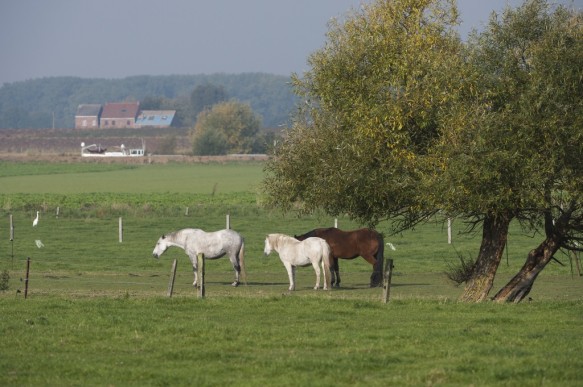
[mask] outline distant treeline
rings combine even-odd
[[[211,85],[224,89],[227,98],[249,104],[255,113],[261,115],[264,128],[276,127],[288,124],[295,102],[295,97],[289,83],[289,77],[262,73],[243,73],[244,74],[181,75],[159,76],[134,76],[121,79],[92,79],[73,77],[50,77],[10,83],[6,83],[0,87],[0,128],[74,128],[74,117],[79,104],[133,101],[147,102],[148,108],[153,108],[152,103],[156,102],[160,108],[177,110],[177,126],[190,127],[195,119],[190,109],[191,94],[197,86]]]

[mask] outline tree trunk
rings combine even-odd
[[[554,219],[550,209],[544,212],[545,228],[546,239],[535,249],[531,251],[528,255],[525,263],[521,269],[508,284],[503,287],[493,298],[496,302],[513,302],[517,303],[524,299],[530,292],[537,277],[564,243],[566,232],[569,228],[569,223],[572,219],[573,214],[579,207],[577,200],[573,200],[567,205],[561,206],[561,215],[556,219]],[[550,190],[547,190],[548,202],[551,202]]]
[[[480,302],[486,299],[493,285],[494,278],[498,267],[502,257],[507,240],[509,226],[511,217],[506,214],[493,214],[489,213],[484,220],[482,240],[479,254],[473,268],[471,278],[466,283],[464,291],[460,298],[461,301],[470,302]]]
[[[530,292],[534,282],[539,274],[550,261],[555,253],[559,248],[558,242],[552,238],[548,238],[542,243],[529,253],[525,263],[519,272],[494,296],[493,300],[500,302],[513,302],[517,303],[524,299]]]

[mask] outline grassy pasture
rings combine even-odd
[[[316,227],[332,225],[334,220],[321,216],[299,218],[260,208],[254,199],[262,174],[262,164],[148,165],[117,167],[97,164],[36,166],[0,163],[0,270],[10,271],[10,289],[0,293],[0,331],[3,338],[0,353],[0,385],[223,385],[227,383],[285,385],[578,385],[583,378],[582,343],[579,332],[583,316],[583,280],[572,273],[567,257],[561,257],[565,267],[553,263],[540,275],[531,294],[533,302],[518,305],[460,304],[455,301],[461,290],[448,282],[443,273],[459,254],[473,257],[479,245],[479,236],[457,235],[462,225],[454,221],[454,245],[448,245],[445,227],[439,219],[404,234],[385,238],[396,246],[397,251],[385,250],[396,261],[390,304],[381,304],[381,290],[367,287],[371,267],[363,260],[341,261],[343,287],[328,292],[312,290],[315,278],[312,268],[298,268],[297,292],[287,294],[287,274],[276,255],[263,257],[263,238],[269,232],[299,233]],[[224,228],[226,212],[231,213],[231,226],[246,237],[247,286],[230,287],[234,275],[227,259],[207,262],[207,299],[197,301],[187,257],[181,249],[170,249],[157,261],[150,256],[156,240],[162,233],[185,227]],[[513,275],[540,238],[522,234],[515,224],[510,235],[508,259],[502,263],[494,291]],[[171,261],[178,259],[178,271],[173,298],[166,297]],[[32,257],[29,299],[23,300],[25,257]],[[56,204],[72,197],[92,205],[73,208],[62,205],[57,219]],[[15,237],[13,245],[8,239],[8,214],[14,217]],[[88,184],[77,184],[81,175],[84,182],[99,180],[99,190],[87,192]],[[36,207],[42,212],[38,228],[31,227]],[[124,242],[118,242],[118,220],[123,217]],[[338,226],[348,229],[359,226],[341,217]],[[161,200],[160,207],[143,203]],[[34,241],[41,240],[45,247],[39,249]]]
[[[237,163],[185,164],[167,164],[133,165],[85,163],[71,164],[44,164],[40,163],[26,164],[10,162],[0,162],[0,193],[9,194],[21,193],[42,194],[65,194],[120,193],[140,194],[145,193],[162,193],[166,192],[200,194],[243,192],[253,191],[263,176],[263,165],[258,162]]]

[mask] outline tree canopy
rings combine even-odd
[[[217,155],[229,153],[252,153],[258,140],[257,135],[261,126],[261,118],[253,112],[249,105],[233,101],[228,102],[222,102],[214,105],[211,109],[202,111],[198,116],[197,122],[192,131],[193,151],[194,155]]]
[[[566,211],[571,215],[561,231],[554,229],[552,235],[561,235],[556,246],[564,246],[581,238],[580,220],[582,187],[582,99],[583,59],[581,14],[560,6],[552,10],[545,0],[531,0],[516,9],[507,9],[500,20],[495,14],[483,34],[475,34],[466,44],[456,34],[457,11],[453,0],[378,0],[347,16],[345,23],[331,22],[325,46],[309,58],[311,69],[301,77],[293,77],[296,92],[302,100],[296,120],[268,166],[265,186],[271,205],[308,212],[321,208],[333,216],[345,213],[361,222],[374,226],[384,219],[392,219],[396,231],[409,228],[437,212],[482,226],[482,245],[467,277],[463,300],[483,301],[488,295],[505,246],[510,222],[516,218],[535,231],[549,231],[549,219],[559,219]],[[556,250],[548,249],[546,256],[551,258]]]

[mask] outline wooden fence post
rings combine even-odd
[[[30,257],[27,258],[26,272],[25,281],[25,286],[24,297],[26,300],[28,293],[29,280],[30,262]]]
[[[452,242],[452,222],[451,218],[449,218],[447,219],[448,231],[448,244],[451,244]]]
[[[230,229],[230,214],[227,214],[226,217],[226,229]]]
[[[14,268],[14,233],[13,216],[14,215],[10,214],[10,234],[11,250],[12,268]]]
[[[205,296],[205,263],[204,254],[200,253],[198,254],[197,255],[197,282],[198,294],[198,298],[204,298]]]
[[[177,263],[177,259],[174,259],[173,264],[171,270],[170,280],[169,282],[167,295],[169,296],[167,297],[172,297],[175,280],[176,275]]]
[[[123,226],[122,217],[119,217],[119,242],[122,243],[123,241]]]
[[[393,263],[393,259],[387,259],[386,261],[384,277],[383,278],[383,303],[387,303],[389,299],[391,282]]]

